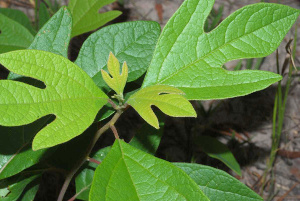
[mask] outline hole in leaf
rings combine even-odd
[[[2,32],[2,30],[0,30],[0,35]]]
[[[46,88],[46,84],[45,86],[44,82],[41,81],[30,77],[16,76],[14,75],[10,77],[10,79],[21,82],[25,83],[30,85],[41,89],[45,89]]]

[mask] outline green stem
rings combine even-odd
[[[97,131],[91,143],[87,149],[86,154],[84,154],[84,155],[73,168],[67,175],[64,183],[60,192],[58,199],[58,201],[62,201],[64,197],[66,191],[72,179],[76,173],[80,168],[87,160],[88,159],[91,152],[96,143],[102,134],[112,127],[117,121],[123,112],[124,110],[122,109],[117,111],[110,121]]]

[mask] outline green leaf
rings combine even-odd
[[[249,5],[238,10],[225,19],[217,28],[208,33],[204,32],[203,27],[208,16],[214,4],[214,0],[186,0],[169,21],[165,27],[161,35],[155,50],[154,55],[143,84],[143,87],[159,84],[173,86],[180,89],[185,93],[187,98],[191,100],[195,99],[199,100],[227,98],[244,95],[263,89],[280,80],[281,76],[270,72],[250,70],[236,71],[227,71],[221,68],[223,64],[229,61],[243,58],[264,57],[270,54],[276,49],[299,15],[300,11],[284,5],[263,3]]]
[[[211,157],[217,159],[221,161],[232,170],[241,176],[241,172],[240,165],[239,165],[231,151],[228,148],[228,147],[216,139],[212,137],[206,136],[198,136],[196,140],[196,144],[200,146],[203,152],[204,152]]]
[[[181,170],[170,163],[166,161],[156,158],[137,149],[132,147],[121,140],[116,140],[110,152],[101,164],[97,167],[90,193],[90,201],[113,200],[125,201],[144,200],[201,200],[203,201],[208,200],[197,185]]]
[[[43,2],[40,2],[39,7],[39,21],[38,19],[39,25],[39,29],[41,29],[44,25],[50,18],[50,16],[48,12],[48,10],[46,6]]]
[[[139,149],[139,150],[143,151],[152,155],[156,155],[155,154],[160,144],[162,135],[163,135],[164,130],[164,126],[165,116],[163,113],[158,113],[158,117],[160,129],[156,129],[151,126],[150,125],[145,123],[136,133],[132,139],[129,144],[134,147]]]
[[[33,41],[28,49],[42,50],[54,53],[68,58],[68,48],[70,40],[70,37],[72,29],[72,19],[71,15],[69,11],[66,7],[62,7],[39,31],[36,35]],[[22,77],[22,76],[15,74],[11,72],[8,77],[8,79],[16,79]]]
[[[24,49],[25,49],[30,45],[33,40],[33,35],[23,26],[17,22],[9,18],[2,14],[0,14],[0,53],[3,53],[15,50]]]
[[[72,14],[73,18],[73,26],[72,37],[91,31],[96,29],[104,25],[108,22],[116,18],[120,15],[123,13],[119,11],[109,11],[104,13],[100,13],[98,12],[100,8],[111,3],[115,1],[116,0],[91,0],[87,1],[77,0],[70,0],[68,7],[70,10]]]
[[[8,190],[9,192],[6,196],[0,197],[1,199],[1,201],[17,201],[18,199],[21,195],[26,186],[39,176],[39,174],[27,176],[21,174],[14,177],[3,180],[0,181],[0,192],[3,192]]]
[[[31,148],[31,143],[34,136],[45,124],[48,121],[49,117],[45,117],[33,123],[25,126],[13,127],[6,127],[0,126],[0,179],[6,178],[19,173],[23,170],[30,167],[35,164],[39,162],[51,153],[54,150],[45,150],[33,151]]]
[[[106,104],[108,97],[97,87],[86,73],[77,66],[64,57],[48,52],[36,50],[22,50],[0,55],[0,63],[13,72],[22,75],[34,78],[44,82],[46,86],[45,90],[38,88],[19,82],[8,80],[0,81],[1,94],[0,99],[0,112],[1,110],[0,124],[4,126],[15,126],[28,124],[48,114],[54,114],[56,119],[40,131],[33,140],[33,149],[36,150],[53,146],[67,141],[79,135],[92,124],[96,115],[102,106]]]
[[[213,201],[263,201],[263,199],[258,195],[242,183],[236,179],[225,172],[211,167],[197,164],[179,163],[175,163],[173,164],[180,168],[186,173],[198,184],[200,188],[209,199]]]
[[[18,201],[34,201],[36,195],[39,188],[39,185],[38,180],[32,182],[28,185],[27,185],[22,194],[19,198]]]
[[[63,144],[58,146],[55,152],[51,157],[47,159],[46,163],[51,165],[50,166],[65,170],[66,172],[70,172],[79,162],[81,162],[82,158],[85,157],[86,151],[89,147],[94,136],[97,131],[97,126],[96,124],[92,124],[85,132],[69,141]]]
[[[164,113],[170,116],[179,117],[197,117],[196,113],[193,107],[187,99],[182,96],[183,92],[180,90],[170,86],[158,85],[147,87],[140,90],[131,96],[130,97],[127,102],[129,104],[135,109],[144,120],[152,126],[158,129],[159,125],[158,120],[151,108],[152,105],[154,105],[160,109]]]
[[[122,96],[123,98],[123,93],[126,83],[128,76],[128,68],[125,60],[124,64],[123,62],[122,71],[120,75],[120,64],[118,60],[113,54],[112,51],[109,55],[108,63],[107,64],[110,75],[105,71],[103,70],[101,70],[102,76],[104,80],[108,85],[110,88],[114,90],[117,94]],[[111,75],[112,77],[109,76]]]
[[[160,25],[155,22],[137,21],[135,22],[128,22],[111,25],[103,28],[93,34],[85,41],[75,62],[79,66],[91,77],[97,85],[102,88],[107,87],[102,78],[101,69],[107,70],[107,61],[109,53],[112,52],[121,63],[127,62],[129,69],[128,82],[134,81],[144,74],[150,63],[156,43],[160,33]]]
[[[33,42],[28,49],[31,49],[42,50],[54,53],[66,57],[64,58],[68,58],[68,47],[69,45],[72,28],[72,18],[70,12],[67,8],[68,7],[62,7],[56,14],[52,16],[50,20],[40,29],[35,38]]]
[[[25,27],[29,30],[32,35],[35,35],[36,33],[36,32],[33,28],[31,23],[28,17],[22,11],[14,9],[6,8],[0,8],[0,13],[13,20],[17,22]]]
[[[94,163],[90,162],[83,166],[82,170],[77,176],[75,181],[76,183],[76,193],[79,194],[76,198],[79,199],[88,201],[89,199],[89,194],[93,179],[94,175],[94,173],[98,165]],[[111,147],[110,146],[102,149],[91,155],[91,159],[92,158],[100,162],[102,162],[107,155],[111,149]]]

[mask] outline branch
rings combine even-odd
[[[59,195],[58,200],[58,201],[62,201],[64,197],[66,191],[72,179],[76,173],[84,163],[85,163],[89,156],[94,146],[102,134],[106,131],[113,125],[114,125],[119,118],[123,112],[123,108],[122,110],[118,110],[109,122],[107,123],[101,128],[97,131],[90,145],[87,149],[86,153],[73,168],[67,175],[64,183]]]

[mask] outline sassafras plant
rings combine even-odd
[[[0,154],[0,196],[5,200],[17,200],[26,186],[41,176],[44,171],[59,169],[65,173],[66,179],[58,198],[62,200],[71,180],[76,179],[76,195],[71,199],[92,200],[204,200],[263,200],[260,196],[234,178],[222,171],[199,164],[171,163],[153,156],[160,141],[159,135],[150,138],[150,143],[133,140],[129,144],[120,139],[115,124],[128,107],[132,106],[137,112],[150,126],[135,137],[145,136],[154,126],[157,130],[162,123],[161,118],[155,114],[151,107],[156,106],[165,114],[175,117],[197,117],[190,100],[221,99],[245,95],[265,88],[281,79],[280,75],[270,72],[256,70],[228,71],[221,67],[227,62],[238,59],[264,57],[272,53],[279,45],[299,15],[299,10],[277,4],[262,3],[246,6],[238,10],[222,21],[218,27],[208,33],[204,32],[204,25],[215,1],[211,0],[186,0],[171,18],[160,34],[160,27],[156,22],[136,21],[107,26],[92,34],[84,43],[75,62],[69,61],[67,57],[67,45],[71,37],[100,26],[100,23],[93,24],[89,22],[86,28],[84,19],[94,15],[100,20],[101,16],[94,12],[84,14],[83,18],[74,15],[77,9],[90,10],[88,3],[81,6],[74,1],[67,7],[61,8],[43,27],[32,40],[28,32],[28,41],[33,41],[26,50],[11,51],[0,55],[0,63],[11,71],[9,79],[0,81],[0,123],[1,127],[0,146],[5,148],[8,154]],[[100,136],[110,128],[117,138],[112,146],[95,151],[93,148]],[[136,80],[146,74],[140,89],[130,92],[126,91],[126,83]],[[108,20],[115,18],[119,13],[106,13]],[[34,198],[37,189],[29,189]],[[45,87],[37,87],[42,81]],[[96,128],[100,120],[102,127]],[[27,48],[27,43],[19,46]]]

